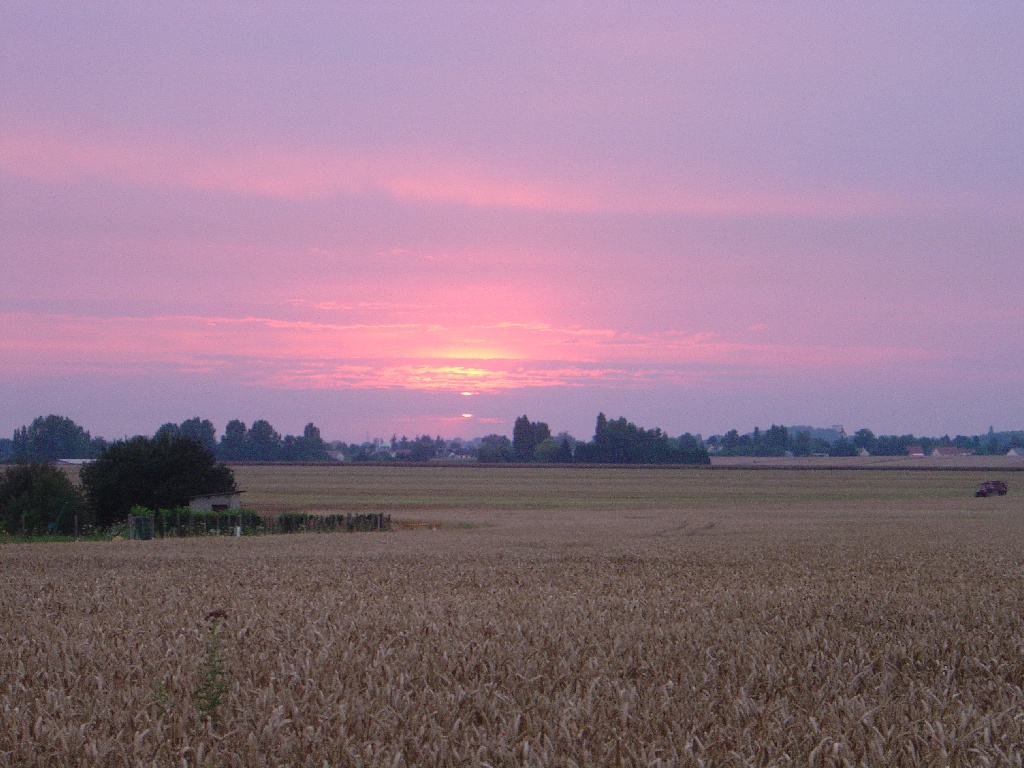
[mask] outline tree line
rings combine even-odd
[[[154,436],[190,438],[204,447],[222,462],[273,462],[386,461],[477,460],[484,462],[603,463],[705,463],[707,454],[725,456],[854,456],[864,451],[872,455],[905,455],[909,446],[920,446],[925,453],[946,446],[978,454],[1001,454],[1013,447],[1024,451],[1024,431],[998,432],[991,429],[984,435],[933,438],[909,434],[877,436],[866,427],[849,436],[837,429],[774,425],[741,435],[736,429],[706,439],[688,433],[674,438],[659,429],[642,429],[624,418],[609,419],[599,413],[593,439],[583,442],[564,432],[554,435],[547,423],[520,416],[515,420],[511,438],[498,434],[467,440],[420,435],[413,438],[392,436],[390,442],[377,440],[362,443],[326,442],[314,423],[307,423],[301,435],[282,435],[266,420],[257,420],[249,426],[237,418],[228,422],[223,435],[219,436],[211,420],[194,417],[179,424],[168,422],[158,428]],[[102,454],[109,442],[90,433],[70,419],[52,414],[35,418],[31,424],[16,429],[12,439],[0,439],[0,463],[50,462],[61,459],[92,459]]]
[[[179,424],[168,422],[157,428],[154,437],[184,437],[198,443],[221,461],[272,461],[325,462],[333,460],[316,424],[308,423],[300,436],[280,435],[267,420],[257,420],[249,427],[239,419],[229,421],[223,435],[217,440],[216,428],[210,420],[194,417]],[[51,462],[63,459],[94,459],[102,455],[110,444],[102,438],[95,438],[69,418],[52,414],[35,418],[31,424],[15,430],[13,440],[0,440],[0,461],[18,463]]]
[[[553,439],[548,425],[543,422],[531,422],[526,414],[516,419],[511,442],[506,436],[492,435],[484,438],[480,446],[478,457],[480,462],[530,462],[608,464],[710,464],[710,458],[701,439],[689,433],[673,438],[659,428],[647,429],[638,426],[622,417],[610,420],[602,413],[598,413],[594,437],[588,442],[577,441],[565,432]]]
[[[798,457],[813,456],[851,457],[865,453],[875,456],[905,456],[911,447],[919,447],[925,455],[930,454],[935,448],[948,447],[980,455],[1003,455],[1011,448],[1024,448],[1024,431],[996,432],[991,427],[987,435],[927,437],[910,434],[877,436],[869,429],[863,427],[850,436],[836,428],[826,429],[773,425],[765,431],[755,427],[752,433],[740,434],[736,429],[708,438],[705,445],[712,455],[734,456],[780,457],[790,455]]]

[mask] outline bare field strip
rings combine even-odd
[[[452,525],[379,534],[336,534],[139,542],[0,546],[0,764],[16,766],[679,765],[1021,765],[1024,717],[1024,494],[975,500],[970,472],[538,471],[537,475],[438,468],[409,471],[251,467],[238,473],[250,504],[300,510],[389,503],[397,519],[444,519]]]
[[[880,470],[895,469],[924,471],[947,470],[1011,472],[1024,472],[1024,456],[1001,456],[969,455],[967,456],[939,457],[925,456],[807,457],[794,458],[756,457],[712,457],[712,466],[717,469],[751,468]]]

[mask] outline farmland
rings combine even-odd
[[[384,511],[416,527],[385,533],[0,546],[5,585],[0,597],[0,763],[15,765],[682,765],[1021,765],[1024,736],[1024,509],[1018,473],[1008,473],[1009,496],[976,500],[972,487],[992,473],[968,471],[709,470],[633,468],[237,467],[247,506],[269,511]]]

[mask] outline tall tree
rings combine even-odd
[[[237,419],[233,419],[227,423],[224,434],[221,439],[217,449],[217,454],[220,459],[226,461],[241,461],[247,459],[245,438],[247,433],[247,428],[245,423]]]
[[[853,436],[851,440],[852,445],[859,450],[863,449],[869,453],[875,453],[877,440],[875,435],[870,429],[862,428],[857,431]]]
[[[159,438],[169,438],[176,437],[181,432],[178,424],[172,422],[168,422],[161,425],[155,432],[154,437]]]
[[[758,448],[758,455],[764,456],[779,457],[783,456],[789,448],[789,439],[787,427],[773,424],[766,432],[761,435],[761,439]]]
[[[318,462],[325,462],[330,460],[326,444],[323,440],[319,429],[311,422],[305,426],[302,436],[297,437],[287,436],[284,440],[282,448],[282,459],[289,461]]]
[[[210,452],[216,451],[216,430],[212,422],[206,419],[201,419],[197,416],[182,422],[179,428],[179,434],[194,440],[199,443]]]
[[[39,416],[28,426],[15,430],[13,438],[13,458],[19,462],[50,462],[65,458],[91,458],[94,454],[94,444],[89,433],[69,418],[51,414],[45,417]]]
[[[690,464],[703,464],[708,465],[711,463],[709,454],[703,441],[699,436],[692,435],[691,433],[685,433],[678,438],[677,444],[680,454],[679,459],[681,463]]]
[[[793,439],[793,446],[792,450],[795,457],[809,457],[812,453],[812,442],[810,432],[805,430],[797,431]]]
[[[558,450],[551,461],[558,463],[571,463],[573,460],[573,446],[572,442],[568,436],[563,435],[560,440]]]
[[[515,460],[525,462],[534,460],[537,446],[551,437],[550,428],[545,422],[530,422],[528,416],[524,415],[516,419],[514,426],[512,443]]]
[[[259,461],[275,461],[280,460],[282,452],[282,437],[267,420],[257,420],[251,426],[245,437],[246,451],[249,455],[250,460]]]
[[[588,444],[577,444],[574,459],[578,462],[605,463],[704,463],[710,461],[702,444],[697,448],[697,439],[691,435],[685,442],[687,450],[682,449],[679,440],[672,440],[660,428],[648,429],[641,428],[622,417],[609,421],[602,412],[597,419],[594,439]]]

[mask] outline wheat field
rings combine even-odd
[[[60,544],[11,544],[0,547],[0,764],[15,766],[210,766],[691,765],[738,766],[1021,765],[1024,722],[1024,506],[1013,475],[1008,497],[973,499],[971,472],[889,472],[506,469],[331,469],[247,467],[238,472],[251,507],[328,510],[387,508],[397,519],[430,524],[392,532]]]

